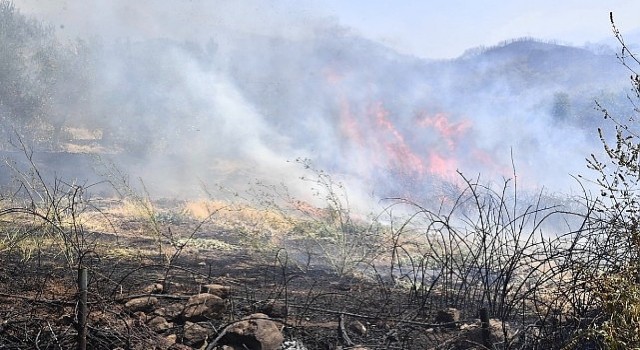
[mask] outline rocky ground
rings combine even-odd
[[[483,336],[476,308],[461,310],[448,308],[448,301],[435,292],[425,299],[418,291],[390,283],[380,276],[352,273],[340,275],[325,265],[311,263],[299,264],[273,242],[273,237],[248,236],[246,231],[214,223],[200,226],[198,220],[164,214],[155,226],[161,228],[161,235],[153,236],[148,222],[123,214],[122,204],[102,206],[103,214],[109,212],[109,230],[83,230],[84,250],[81,265],[87,267],[89,273],[88,290],[87,349],[459,349],[482,348]],[[5,245],[0,255],[0,349],[77,349],[79,324],[77,259],[69,259],[68,247],[78,247],[71,242],[61,242],[58,236],[48,236],[34,229],[29,239],[24,239],[13,245]],[[514,335],[499,321],[493,320],[488,323],[491,343],[504,348],[504,340]],[[6,232],[16,223],[6,223]],[[100,228],[95,222],[88,227]]]

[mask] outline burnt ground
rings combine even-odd
[[[440,273],[433,281],[424,273],[421,281],[407,281],[398,276],[392,281],[388,274],[388,241],[367,239],[357,244],[387,247],[374,262],[364,261],[341,275],[331,264],[326,252],[312,247],[323,239],[309,236],[322,222],[295,222],[272,210],[260,211],[244,206],[237,206],[226,211],[218,210],[226,206],[214,201],[149,201],[139,198],[135,200],[115,200],[97,199],[83,206],[70,199],[72,206],[26,207],[15,213],[0,212],[0,349],[78,349],[78,265],[88,269],[87,349],[223,349],[217,341],[228,325],[256,312],[265,313],[280,325],[286,341],[305,345],[286,349],[358,349],[420,349],[482,349],[483,335],[478,318],[482,290],[471,284],[456,284],[454,275]],[[550,313],[558,298],[547,300],[544,292],[530,298],[544,314],[513,313],[518,319],[489,321],[491,349],[562,349],[582,327],[579,322]],[[200,320],[188,320],[183,311],[188,298],[199,293],[210,283],[228,287],[223,310]],[[134,309],[126,303],[141,297],[157,299],[157,303],[143,309]],[[63,218],[58,223],[38,216],[51,211]],[[188,331],[192,321],[201,327],[201,340]],[[514,306],[531,309],[523,300]],[[587,346],[574,348],[594,349],[587,338]],[[158,326],[157,316],[168,320]],[[217,214],[204,220],[212,212]]]
[[[180,344],[184,334],[183,324],[178,321],[162,332],[153,331],[145,322],[147,316],[128,311],[124,303],[134,297],[151,293],[148,287],[158,283],[164,285],[163,292],[153,292],[160,302],[155,308],[165,307],[200,292],[202,285],[213,283],[231,287],[227,311],[219,317],[205,321],[215,335],[228,323],[255,312],[265,312],[282,323],[285,339],[299,341],[308,349],[335,349],[360,344],[370,348],[406,349],[445,348],[442,342],[456,338],[461,331],[433,325],[436,309],[446,306],[446,301],[431,295],[429,299],[422,298],[416,291],[392,286],[380,277],[348,274],[340,276],[326,266],[310,264],[302,266],[288,259],[286,252],[261,241],[247,243],[247,236],[233,231],[204,226],[198,234],[199,239],[212,238],[235,248],[221,249],[188,245],[179,251],[171,247],[167,238],[161,254],[157,237],[140,234],[146,224],[120,217],[114,230],[121,233],[85,232],[85,250],[82,264],[89,268],[88,304],[88,349],[161,349],[165,338],[172,336]],[[70,261],[65,255],[65,247],[74,246],[61,244],[59,237],[32,231],[30,239],[5,248],[0,255],[0,349],[63,349],[76,348],[77,302],[77,261]],[[189,231],[194,222],[165,226],[174,239]],[[366,332],[355,330],[355,320],[365,326]],[[463,312],[463,319],[475,318],[474,311]]]

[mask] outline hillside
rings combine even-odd
[[[331,27],[319,27],[311,36],[298,39],[236,32],[222,28],[208,37],[184,43],[164,38],[105,42],[95,39],[66,44],[56,41],[54,31],[5,8],[6,15],[15,17],[14,29],[41,28],[31,39],[5,47],[8,67],[26,63],[25,68],[4,70],[3,80],[23,82],[13,90],[2,90],[4,133],[8,141],[15,129],[31,143],[48,151],[94,152],[118,155],[118,165],[128,174],[146,179],[155,193],[194,193],[203,179],[211,187],[210,178],[234,188],[254,179],[295,182],[297,170],[286,163],[299,158],[311,159],[315,167],[332,172],[361,192],[380,197],[401,195],[424,196],[457,177],[456,169],[473,176],[479,173],[490,180],[512,175],[511,154],[529,189],[544,186],[560,192],[574,181],[568,176],[584,170],[583,157],[600,149],[596,131],[603,115],[594,109],[596,100],[615,111],[626,111],[626,72],[613,55],[523,38],[488,48],[475,49],[455,60],[435,61],[402,55],[369,40]],[[95,136],[80,141],[71,130],[85,130]],[[167,157],[185,163],[180,169],[166,168]],[[21,55],[10,55],[13,46]],[[17,113],[15,108],[22,108],[29,113]]]

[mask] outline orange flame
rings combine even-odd
[[[361,104],[358,100],[351,100],[344,90],[349,88],[345,83],[345,72],[328,66],[322,73],[327,82],[339,95],[339,130],[342,137],[340,141],[342,160],[364,177],[377,177],[381,172],[398,174],[418,182],[428,175],[434,175],[452,180],[460,166],[478,166],[483,171],[487,170],[505,174],[504,167],[497,164],[489,152],[477,147],[470,134],[473,125],[469,119],[452,116],[444,112],[431,113],[419,110],[414,116],[412,124],[397,124],[396,121],[407,121],[406,116],[393,116],[382,101]]]
[[[422,127],[429,127],[435,129],[443,139],[449,148],[454,148],[458,138],[462,137],[471,126],[471,122],[467,120],[455,123],[452,123],[447,115],[443,113],[438,113],[431,117],[421,116],[423,117],[418,119],[418,125]]]
[[[434,151],[430,151],[428,156],[429,160],[429,172],[440,176],[445,178],[450,177],[458,170],[458,161],[454,158],[445,158],[439,154]]]
[[[386,110],[380,101],[371,107],[371,113],[375,118],[376,123],[382,136],[386,136],[387,141],[383,144],[386,150],[386,154],[391,167],[396,169],[407,175],[424,175],[426,168],[423,161],[412,149],[407,143],[402,133],[398,131],[394,124],[390,121],[388,117],[390,113]]]

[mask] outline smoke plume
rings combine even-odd
[[[570,175],[584,172],[584,157],[601,149],[595,131],[601,118],[592,101],[599,100],[618,106],[624,99],[626,74],[610,51],[597,52],[527,39],[472,50],[455,60],[432,61],[399,54],[377,43],[363,39],[335,21],[288,2],[158,1],[83,1],[47,2],[24,0],[16,4],[23,11],[53,25],[60,43],[77,43],[86,57],[83,97],[58,108],[65,128],[91,129],[100,135],[97,142],[103,147],[102,157],[111,157],[131,175],[142,178],[154,193],[171,196],[196,193],[200,184],[242,188],[255,179],[288,185],[293,192],[304,193],[307,184],[297,181],[305,169],[292,160],[304,158],[348,184],[362,199],[396,196],[436,198],[444,183],[459,180],[456,171],[494,181],[513,176],[514,169],[522,186],[532,189],[544,186],[553,191],[568,191],[575,183]]]

